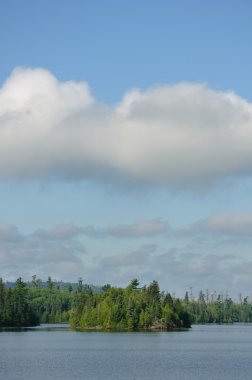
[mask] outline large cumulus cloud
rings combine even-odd
[[[0,89],[0,179],[36,179],[51,178],[69,180],[81,180],[90,179],[141,184],[161,185],[173,188],[194,188],[212,183],[221,178],[252,174],[252,104],[231,92],[220,92],[209,89],[206,85],[185,83],[171,86],[157,86],[144,91],[134,90],[126,94],[120,103],[115,106],[100,104],[93,98],[86,83],[60,82],[49,72],[43,69],[34,69],[16,68]]]

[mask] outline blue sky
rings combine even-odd
[[[105,1],[2,1],[0,5],[0,44],[1,48],[0,95],[0,277],[11,280],[21,276],[27,280],[33,275],[73,281],[82,276],[85,282],[99,284],[110,283],[123,286],[136,276],[142,284],[157,279],[162,288],[182,296],[191,286],[196,296],[200,288],[231,293],[235,298],[240,291],[249,296],[251,291],[252,205],[251,199],[252,181],[252,105],[251,90],[252,86],[251,19],[252,5],[250,1]]]

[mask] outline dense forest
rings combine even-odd
[[[3,283],[2,279],[0,279],[0,326],[31,326],[39,324],[39,319],[37,313],[35,313],[28,300],[28,293],[26,285],[20,277],[16,282],[16,285],[14,289],[6,289]]]
[[[107,286],[102,293],[96,294],[89,292],[83,293],[78,302],[71,315],[70,322],[73,327],[82,329],[89,328],[114,329],[126,329],[130,330],[147,329],[169,329],[190,327],[191,323],[191,318],[180,299],[173,300],[169,293],[161,295],[157,281],[153,281],[150,285],[139,288],[138,280],[134,279],[129,286],[124,289]]]
[[[193,323],[223,323],[246,322],[252,322],[252,305],[249,301],[248,297],[243,298],[240,296],[239,302],[234,302],[231,298],[222,294],[215,295],[210,300],[207,293],[206,295],[201,289],[197,300],[189,300],[187,291],[183,303],[185,306],[187,312],[191,315],[193,319]]]
[[[85,291],[81,283],[81,290],[79,285],[79,290],[74,291],[70,285],[67,290],[61,290],[52,280],[49,276],[45,287],[40,287],[40,280],[37,280],[34,275],[33,280],[32,287],[28,287],[26,283],[20,278],[16,281],[15,285],[7,288],[0,278],[0,327],[33,326],[42,323],[55,323],[68,322],[75,298],[78,291]]]
[[[7,287],[0,278],[0,327],[33,326],[42,323],[53,323],[68,322],[74,329],[107,329],[133,330],[150,329],[165,330],[190,327],[192,323],[219,323],[252,322],[252,306],[247,297],[236,302],[227,296],[217,295],[211,299],[201,290],[197,299],[193,299],[186,294],[184,299],[174,298],[170,293],[160,292],[158,281],[154,281],[148,286],[139,287],[139,282],[135,279],[125,288],[113,287],[109,284],[102,287],[95,287],[81,284],[83,279],[79,279],[78,283],[65,285],[65,283],[56,283],[49,277],[42,287],[41,283],[34,275],[32,281],[26,284],[20,277],[13,286]]]

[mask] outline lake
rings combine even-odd
[[[79,332],[71,331],[66,325],[45,325],[35,328],[18,331],[0,331],[0,379],[9,380],[58,380],[81,380],[162,380],[166,379],[175,380],[252,380],[252,324],[235,324],[233,325],[195,325],[187,331],[161,332]]]

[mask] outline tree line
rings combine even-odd
[[[252,322],[252,306],[247,297],[235,303],[231,298],[218,295],[213,299],[209,300],[207,295],[200,291],[198,299],[190,299],[187,291],[184,299],[177,299],[169,293],[161,292],[157,281],[153,281],[147,286],[140,287],[137,279],[132,280],[126,288],[114,287],[109,284],[99,288],[83,285],[81,277],[75,286],[59,287],[49,276],[44,288],[40,286],[34,275],[33,280],[28,286],[20,277],[15,283],[15,287],[7,288],[0,278],[0,327],[33,326],[42,323],[54,323],[69,322],[72,328],[84,330],[89,329],[103,329],[110,330],[114,329],[127,330],[154,329],[165,330],[190,327],[192,323],[219,323]]]
[[[244,298],[240,297],[239,302],[234,302],[230,297],[220,294],[216,295],[210,299],[209,298],[207,293],[205,294],[201,289],[197,300],[191,299],[190,300],[187,291],[183,302],[187,311],[193,318],[193,323],[224,323],[247,322],[252,322],[252,305],[247,296]]]

